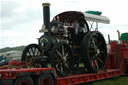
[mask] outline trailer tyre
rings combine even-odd
[[[54,80],[52,76],[47,74],[40,76],[38,80],[38,85],[54,85]]]
[[[28,76],[29,77],[20,77],[16,79],[15,84],[16,85],[34,85],[32,78]]]

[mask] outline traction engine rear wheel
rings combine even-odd
[[[70,73],[71,73],[72,68],[73,70],[74,62],[75,62],[74,59],[72,52],[72,50],[69,45],[65,42],[59,42],[53,47],[52,52],[52,57],[51,55],[52,61],[52,66],[55,67],[56,71],[59,77],[60,76],[66,76]]]
[[[32,64],[33,66],[38,67],[42,67],[42,66],[39,62],[38,64],[39,57],[42,53],[42,52],[38,46],[37,44],[31,44],[29,45],[24,49],[22,54],[21,61],[25,61]]]
[[[91,31],[93,32],[88,32],[85,36],[82,41],[81,46],[82,53],[81,53],[83,58],[83,62],[85,67],[89,73],[94,72],[98,72],[99,70],[103,70],[106,64],[107,52],[106,44],[105,40],[103,36],[100,32],[96,31]]]

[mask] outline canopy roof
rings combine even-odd
[[[98,23],[102,23],[109,24],[110,22],[109,18],[105,16],[98,15],[94,14],[86,13],[78,11],[65,11],[67,12],[63,12],[55,16],[53,20],[57,18],[58,16],[60,21],[65,22],[65,21],[68,22],[73,22],[78,19],[82,17],[83,17],[86,19],[84,20],[96,22]]]
[[[85,19],[88,21],[92,21],[102,23],[109,24],[110,22],[109,18],[105,16],[96,15],[87,13],[84,13]]]
[[[128,40],[128,33],[122,33],[120,39],[121,40]]]
[[[110,22],[109,18],[105,16],[98,15],[87,13],[82,12],[78,11],[65,11],[67,12],[63,12],[55,16],[54,18],[57,18],[59,15],[59,20],[63,22],[66,22],[64,21],[68,22],[72,22],[82,17],[86,18],[85,19],[85,20],[90,21],[101,23],[109,24]]]

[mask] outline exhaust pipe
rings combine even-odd
[[[120,32],[121,31],[117,30],[118,36],[118,40],[120,40]]]
[[[48,30],[49,33],[50,29],[50,3],[44,3],[42,4],[43,8],[43,15],[44,27],[47,31]]]
[[[110,45],[111,40],[110,39],[110,35],[108,33],[108,44]]]
[[[118,44],[121,44],[122,42],[120,39],[120,32],[121,31],[117,30],[118,36]]]

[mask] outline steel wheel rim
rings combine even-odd
[[[27,46],[24,50],[22,54],[22,61],[24,61],[28,63],[32,66],[37,67],[42,67],[42,66],[39,62],[38,64],[39,56],[42,55],[42,52],[39,48],[37,44],[31,44]]]
[[[90,64],[95,68],[93,69],[99,70],[97,69],[102,69],[105,63],[105,59],[106,60],[103,56],[107,54],[104,52],[104,49],[106,46],[104,41],[102,41],[102,37],[100,35],[96,34],[94,35],[93,35],[89,41],[88,48],[88,57],[90,61]]]
[[[56,61],[55,62],[57,71],[61,72],[60,71],[63,73],[65,70],[66,72],[67,67],[69,69],[71,67],[68,66],[69,62],[67,61],[69,58],[70,56],[68,51],[67,53],[67,47],[66,49],[65,45],[61,45],[61,47],[57,49],[56,50],[56,59],[55,57]]]
[[[69,45],[65,42],[59,42],[59,44],[58,42],[53,50],[54,53],[53,54],[54,57],[53,58],[52,64],[54,68],[55,66],[56,71],[59,77],[60,76],[66,76],[70,73],[71,73],[72,68],[73,70],[74,62],[74,58],[72,54],[72,51]]]

